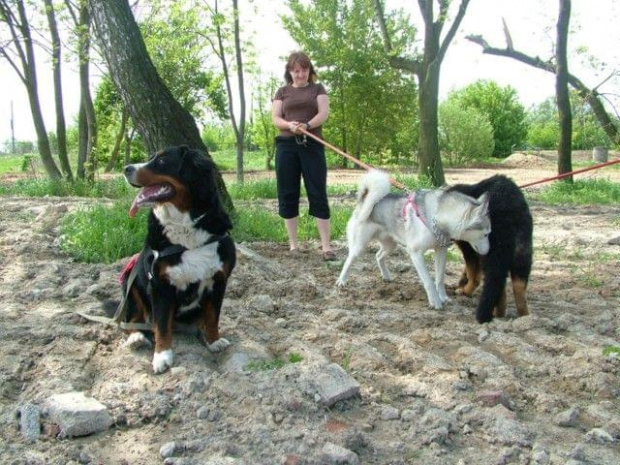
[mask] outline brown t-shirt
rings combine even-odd
[[[311,83],[306,86],[298,88],[289,85],[279,88],[275,95],[274,100],[282,100],[282,117],[288,121],[297,121],[302,123],[306,123],[312,119],[318,112],[318,104],[317,99],[318,95],[326,95],[326,91],[323,85],[319,83]],[[322,136],[321,126],[313,128],[309,131],[318,136]],[[288,130],[283,130],[279,130],[281,136],[294,136],[295,134]]]

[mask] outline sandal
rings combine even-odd
[[[326,261],[336,261],[338,260],[336,255],[332,250],[323,252],[323,260]]]

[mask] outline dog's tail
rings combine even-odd
[[[356,216],[359,221],[364,221],[369,218],[375,205],[390,192],[390,185],[389,176],[383,171],[373,169],[363,176],[360,181],[357,195],[358,199],[358,205],[356,209]]]

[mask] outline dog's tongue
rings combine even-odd
[[[155,185],[157,186],[144,187],[138,194],[135,198],[129,210],[129,216],[133,218],[137,213],[138,209],[145,204],[150,203],[151,199],[157,195],[162,187]]]

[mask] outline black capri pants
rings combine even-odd
[[[319,219],[330,219],[330,213],[326,191],[327,177],[327,168],[324,145],[313,140],[300,137],[285,137],[277,136],[276,141],[276,159],[275,164],[276,168],[279,214],[282,218],[289,219],[299,216],[300,190],[300,181],[303,176],[309,203],[309,214]],[[305,140],[303,144],[298,144],[297,140]]]

